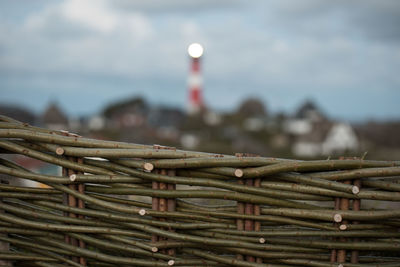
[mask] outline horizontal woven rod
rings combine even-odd
[[[152,164],[156,168],[199,168],[222,167],[244,167],[261,166],[275,164],[283,161],[284,162],[288,161],[288,160],[272,158],[256,157],[235,157],[231,158],[219,157],[205,157],[203,158],[193,158],[171,159],[149,160],[144,161]],[[125,161],[129,164],[129,160],[120,160]]]
[[[316,186],[328,189],[354,194],[358,194],[360,189],[356,186],[346,184],[338,182],[333,181],[329,181],[315,177],[311,177],[309,176],[291,173],[283,173],[285,174],[280,174],[275,177],[279,178],[279,179],[291,182],[302,183],[308,185]]]
[[[79,146],[90,149],[94,148],[99,149],[127,149],[149,151],[163,151],[148,145],[142,145],[129,143],[101,140],[90,139],[76,136],[63,136],[56,134],[50,134],[43,131],[37,131],[33,129],[26,130],[18,129],[0,129],[0,138],[21,138],[27,140],[37,141],[47,143],[69,146],[73,147],[63,147],[63,149],[73,149],[71,153],[65,151],[66,155],[76,156],[80,156],[81,150],[73,150],[75,147]],[[175,154],[174,154],[176,158],[185,157],[208,157],[212,156],[225,157],[234,157],[234,156],[215,154],[211,153],[174,150]],[[81,155],[85,157],[90,155]],[[92,156],[98,156],[97,154]]]
[[[217,181],[209,179],[199,179],[188,177],[177,177],[158,174],[148,173],[142,172],[135,170],[127,168],[120,167],[119,170],[124,171],[136,177],[153,181],[169,183],[203,186],[213,187],[232,190],[237,191],[243,193],[250,193],[259,195],[264,196],[264,200],[269,199],[269,204],[274,205],[290,207],[307,208],[316,208],[315,206],[308,204],[266,197],[272,193],[272,190],[269,191],[265,189],[247,186],[242,186],[232,183],[221,181]],[[80,175],[76,175],[76,181],[81,181],[79,180],[85,176]],[[278,192],[275,196],[280,194]]]
[[[263,249],[264,245],[257,245],[246,242],[232,241],[220,239],[206,238],[200,238],[195,236],[184,234],[180,234],[163,230],[150,226],[139,224],[130,223],[132,224],[129,224],[132,228],[146,232],[151,233],[170,238],[178,240],[190,241],[207,245],[213,245],[220,246],[220,245],[232,247],[255,248],[259,249]],[[129,235],[130,231],[115,229],[110,229],[98,227],[87,227],[81,226],[63,225],[43,223],[34,222],[9,215],[0,214],[0,219],[21,225],[27,226],[38,229],[47,229],[55,231],[72,232],[84,232],[101,233],[108,234],[112,233]]]
[[[37,194],[33,193],[24,193],[4,192],[0,192],[0,198],[10,198],[27,199],[46,200],[58,202],[61,202],[61,197],[56,196],[52,195]]]
[[[64,211],[85,215],[98,218],[102,218],[119,221],[133,222],[137,223],[150,224],[154,224],[154,226],[163,226],[176,228],[189,229],[196,227],[197,223],[200,226],[204,225],[209,225],[211,224],[198,222],[193,224],[193,223],[182,224],[176,223],[176,224],[169,222],[166,224],[157,223],[152,220],[143,218],[139,218],[128,215],[112,213],[108,211],[98,211],[94,210],[86,209],[75,208],[53,203],[44,201],[37,201],[33,202],[46,207],[53,208]],[[209,217],[199,215],[191,214],[184,214],[181,216],[176,216],[177,213],[166,212],[164,213],[157,213],[158,217],[175,218],[181,218],[194,220],[199,221],[214,221],[214,219]],[[227,224],[219,224],[218,225],[224,226]],[[229,225],[227,228],[231,228]],[[181,212],[177,214],[182,214]]]
[[[40,188],[32,187],[14,186],[5,184],[1,184],[0,182],[0,190],[3,191],[25,192],[39,194],[59,194],[60,192],[56,190],[49,188]]]
[[[70,265],[71,266],[78,267],[82,267],[84,266],[80,264],[66,258],[67,257],[61,256],[59,255],[46,250],[37,249],[33,247],[30,247],[29,249],[34,252],[40,255],[41,255],[55,259],[66,263]]]
[[[51,129],[42,128],[30,125],[30,124],[14,120],[14,122],[8,121],[7,123],[6,121],[0,122],[0,128],[3,129],[19,129],[31,131],[36,132],[44,133],[48,134],[55,135],[65,136],[65,131],[49,130]]]
[[[66,266],[62,264],[52,263],[51,264],[46,262],[40,261],[34,261],[35,266],[46,267],[64,267]],[[79,265],[82,266],[84,265]]]
[[[361,199],[381,200],[388,201],[400,201],[400,192],[387,192],[381,191],[367,190],[363,189],[358,193],[358,197]]]
[[[58,231],[70,233],[70,232],[85,233],[95,233],[112,234],[130,236],[136,236],[135,233],[128,230],[119,229],[115,228],[99,227],[91,226],[71,225],[55,224],[47,223],[43,222],[43,223],[35,221],[27,220],[14,216],[7,214],[0,214],[0,219],[9,222],[22,226],[26,227],[30,227],[36,229],[46,230],[53,231]]]
[[[32,130],[30,128],[26,129],[0,129],[0,138],[21,138],[27,140],[37,141],[46,143],[62,145],[73,146],[108,148],[123,148],[144,149],[151,148],[151,146],[142,145],[127,143],[109,141],[101,140],[90,139],[81,137],[69,136],[62,136],[60,135],[47,133],[42,131]]]
[[[14,245],[17,246],[22,246],[24,247],[40,249],[41,251],[45,251],[57,253],[61,255],[72,256],[76,256],[77,254],[73,252],[67,251],[65,251],[56,247],[44,245],[41,243],[31,239],[28,239],[24,238],[24,239],[13,237],[6,237],[0,236],[0,240]]]
[[[398,183],[390,182],[381,180],[377,180],[363,179],[362,182],[363,186],[372,187],[390,191],[400,192],[400,184]]]
[[[28,235],[41,235],[45,236],[49,233],[48,232],[39,230],[35,230],[27,229],[16,227],[0,227],[0,233],[15,234]]]
[[[294,259],[279,259],[281,260],[277,260],[277,262],[290,264],[303,266],[322,267],[336,267],[340,266],[336,263],[332,264],[331,263],[312,260]],[[346,263],[341,265],[348,267],[399,267],[400,265],[399,263],[384,263],[364,264],[358,264]]]
[[[121,221],[125,222],[129,222],[140,223],[146,225],[150,225],[160,227],[170,228],[177,229],[207,229],[211,228],[216,229],[235,229],[234,225],[229,224],[225,223],[217,223],[199,222],[200,219],[206,219],[203,217],[195,218],[197,222],[190,222],[186,223],[182,222],[160,221],[149,219],[129,216],[119,215],[121,214],[108,213],[100,211],[79,209],[68,208],[64,208],[61,210],[82,214],[88,215],[94,217],[106,219],[111,222],[113,221],[117,222]],[[49,207],[55,205],[48,205],[44,205]],[[186,217],[192,217],[190,215]],[[193,221],[194,219],[189,220]]]
[[[241,169],[230,167],[207,167],[209,168],[204,168],[194,169],[194,170],[207,173],[225,176],[233,178],[242,178],[243,176],[243,172]]]
[[[315,201],[330,201],[333,199],[328,196],[317,195],[304,193],[293,192],[289,192],[284,190],[279,190],[261,189],[254,195],[265,196],[272,198],[277,198],[289,200],[301,200],[306,201],[310,200]],[[113,193],[124,195],[128,194],[135,195],[135,190],[140,188],[145,189],[150,187],[150,183],[143,185],[137,184],[139,185],[117,184],[111,184],[109,188],[101,187],[97,186],[92,186],[88,191],[110,194],[115,194]],[[252,186],[247,188],[242,188],[242,193],[247,193],[244,191],[252,191]],[[391,198],[391,195],[385,195],[383,191],[382,197]],[[194,189],[198,192],[200,190]],[[225,186],[229,188],[229,185]],[[133,189],[131,193],[130,189]],[[231,191],[236,191],[235,189]],[[377,197],[376,195],[373,197]]]
[[[105,227],[109,227],[112,225],[103,223],[96,221],[79,218],[68,217],[59,215],[51,214],[46,212],[42,212],[36,209],[34,210],[29,210],[25,207],[18,207],[10,205],[5,204],[0,202],[0,208],[5,210],[11,213],[21,215],[25,218],[47,219],[55,221],[67,223],[71,224],[89,226]]]
[[[349,249],[354,250],[377,251],[400,251],[400,243],[388,242],[360,242],[346,241],[348,242],[331,241],[313,240],[280,238],[265,238],[265,242],[275,244],[291,245],[307,247],[312,248],[335,249]]]
[[[130,264],[136,266],[152,267],[152,266],[156,267],[160,266],[169,266],[164,262],[160,262],[152,260],[148,260],[115,256],[98,252],[93,251],[86,249],[55,241],[50,239],[42,238],[37,239],[41,241],[59,248],[69,251],[77,253],[78,255],[98,260],[105,262],[117,264]]]
[[[391,231],[385,230],[372,231],[368,230],[332,231],[320,230],[306,230],[302,229],[296,230],[272,230],[255,232],[253,231],[241,231],[229,229],[210,229],[212,232],[229,234],[245,236],[264,237],[322,237],[365,237],[369,238],[372,237],[400,237],[400,233],[398,231],[392,230]]]
[[[5,115],[1,115],[0,113],[0,121],[12,124],[20,125],[24,124],[23,123],[17,120]]]
[[[77,239],[85,241],[87,244],[91,244],[97,248],[104,248],[110,251],[110,249],[122,252],[127,252],[131,255],[137,255],[149,257],[159,259],[167,260],[167,261],[171,259],[171,257],[159,253],[155,253],[151,251],[152,247],[140,242],[135,241],[137,246],[138,242],[142,244],[142,248],[130,246],[125,244],[112,242],[110,239],[106,240],[104,238],[97,238],[82,234],[77,234],[69,233],[68,235]]]
[[[187,259],[175,256],[167,255],[159,253],[155,254],[155,253],[150,254],[155,256],[152,257],[163,259],[166,260],[171,260],[171,259],[175,261],[174,265],[182,266],[183,265],[200,265],[213,263],[209,261],[205,262],[200,260],[194,259]],[[130,239],[118,236],[102,235],[104,238],[104,236],[111,239],[111,240],[118,241],[125,244],[132,245],[135,243],[135,240]],[[151,243],[150,251],[155,251],[155,250],[159,251],[159,249]],[[107,246],[106,242],[104,245]],[[148,249],[150,248],[146,248],[144,249]]]
[[[201,259],[197,257],[196,259],[185,259],[185,263],[188,263],[182,266],[180,262],[178,262],[178,265],[175,261],[172,266],[179,265],[177,266],[184,267],[205,266],[210,267],[227,267],[227,265],[223,264],[217,263],[214,261],[209,260]],[[115,265],[105,263],[94,260],[89,259],[88,264],[89,262],[89,266],[104,267],[115,267]],[[130,267],[133,265],[119,265],[117,266],[126,267]]]
[[[352,194],[343,192],[330,189],[322,188],[321,187],[302,184],[297,183],[283,182],[262,181],[261,184],[262,188],[267,188],[275,190],[284,190],[303,193],[319,195],[323,196],[340,197],[352,198],[356,198],[359,197]]]
[[[206,178],[213,179],[226,180],[230,180],[235,179],[236,181],[236,176],[235,178],[233,177],[216,174],[202,171],[198,171],[202,169],[199,169],[195,170],[191,169],[177,169],[176,171],[176,175],[179,176],[187,177]]]
[[[303,253],[289,252],[273,252],[261,251],[253,250],[238,248],[217,248],[216,250],[222,251],[231,252],[247,255],[253,255],[251,256],[261,257],[265,259],[273,259],[277,258],[278,259],[285,258],[308,259],[328,260],[328,255],[324,255],[313,253],[307,253],[301,252]]]
[[[150,216],[163,217],[179,218],[183,218],[187,219],[194,218],[201,220],[204,220],[202,216],[199,216],[177,212],[162,212],[150,210],[135,208],[137,207],[129,207],[125,205],[122,205],[114,203],[110,203],[90,196],[86,194],[81,194],[74,190],[72,190],[65,186],[54,184],[49,183],[49,185],[55,188],[64,192],[72,195],[78,198],[101,207],[115,211],[122,212],[129,214],[138,214],[142,215],[142,216],[146,214]]]
[[[294,255],[313,255],[323,252],[323,250],[314,249],[306,248],[302,248],[290,246],[280,245],[272,245],[268,244],[263,246],[265,246],[264,250],[256,250],[252,249],[252,250],[240,248],[222,247],[212,247],[208,246],[208,247],[203,246],[189,242],[179,241],[161,241],[150,244],[160,249],[173,248],[189,248],[187,247],[196,248],[201,248],[204,250],[209,249],[218,250],[222,250],[226,252],[235,250],[254,251],[248,254],[258,253],[253,256],[259,256],[262,254],[266,257],[274,257],[274,255],[282,255],[286,253]]]
[[[44,147],[39,145],[38,143],[23,141],[25,140],[6,140],[18,145],[24,147],[40,152],[48,154],[53,154],[48,152],[50,152],[50,151]],[[6,149],[0,148],[2,149],[0,152],[3,154],[18,154],[18,152],[12,151]],[[50,143],[49,145],[51,145]],[[53,146],[55,146],[54,144]]]
[[[64,151],[60,146],[52,144],[46,143],[37,142],[33,143],[32,141],[32,144],[34,144],[44,149],[49,152],[59,155],[62,155]]]
[[[253,168],[249,168],[243,169],[243,178],[250,178],[268,176],[274,174],[285,172],[299,172],[322,171],[331,171],[347,169],[357,169],[379,167],[393,167],[398,165],[398,162],[382,161],[377,161],[361,160],[355,159],[353,160],[323,160],[309,161],[287,162],[278,163],[273,165],[266,166]]]
[[[377,177],[387,177],[396,176],[400,175],[400,161],[395,161],[392,166],[382,166],[383,168],[369,168],[353,170],[339,171],[326,172],[310,173],[309,176],[329,180],[347,180],[360,178]]]
[[[69,156],[80,157],[91,157],[114,158],[142,158],[147,159],[168,158],[182,158],[193,157],[200,156],[196,153],[194,153],[183,151],[166,150],[162,149],[160,150],[151,148],[149,149],[123,148],[89,148],[71,147],[67,147],[63,146],[64,154]]]
[[[201,198],[216,199],[235,200],[244,202],[289,207],[294,207],[301,206],[301,204],[286,202],[286,201],[269,198],[258,195],[258,196],[242,193],[233,192],[229,191],[213,190],[162,190],[154,189],[132,188],[111,188],[87,186],[87,191],[92,192],[108,194],[127,195],[136,195],[167,198]],[[283,193],[282,200],[285,196],[291,199],[310,200],[330,200],[324,197],[302,196],[303,197],[293,194],[289,194],[287,196]],[[307,208],[307,205],[303,206]]]
[[[154,146],[137,144],[120,142],[93,139],[85,138],[77,136],[63,136],[56,134],[50,134],[43,131],[38,131],[33,128],[29,127],[29,129],[0,129],[0,138],[19,138],[27,140],[36,141],[46,143],[55,144],[65,146],[71,146],[71,148],[78,147],[86,148],[107,149],[134,149],[146,151],[148,150],[159,151],[163,149],[154,148]],[[214,156],[223,157],[233,157],[235,156],[217,154],[202,152],[198,152],[179,150],[174,150],[179,157],[210,157]],[[49,132],[55,133],[53,130]],[[73,156],[80,156],[74,154]]]
[[[395,218],[400,218],[400,210],[374,210],[366,211],[338,210],[329,210],[325,209],[313,210],[290,209],[282,208],[276,209],[268,208],[264,208],[260,211],[264,214],[282,215],[295,217],[302,218],[311,218],[330,221],[333,221],[335,215],[339,213],[342,219],[352,220],[358,220],[362,221],[367,220],[375,220]]]
[[[132,246],[123,245],[126,244],[135,246],[135,240],[125,238],[117,236],[112,236],[102,235],[102,237],[106,237],[114,241],[118,241],[121,243],[111,243],[109,246],[109,240],[107,241],[86,236],[85,235],[73,234],[77,238],[82,238],[89,243],[91,243],[94,245],[98,245],[105,248],[113,248],[117,250],[129,252],[131,253],[137,251],[139,252],[138,255],[143,255],[149,257],[157,258],[165,260],[174,260],[176,265],[180,266],[184,265],[201,264],[207,264],[198,260],[186,259],[182,258],[163,254],[159,253],[150,252],[156,248],[156,247],[145,245],[142,248],[145,250],[134,249],[133,251]]]
[[[121,244],[125,244],[131,246],[140,248],[149,252],[154,252],[152,253],[158,252],[158,249],[153,246],[146,244],[148,243],[141,242],[137,242],[137,239],[134,239],[120,236],[110,235],[103,235],[99,236],[103,239],[106,239],[112,241],[110,242],[115,242]]]
[[[212,216],[221,216],[229,218],[248,219],[253,220],[273,222],[296,225],[301,226],[319,229],[330,230],[337,230],[334,227],[317,223],[290,218],[281,216],[259,215],[250,215],[234,213],[225,212],[203,211],[198,210],[190,212],[195,213],[202,214]],[[189,212],[191,210],[177,209],[183,211]]]
[[[53,262],[57,260],[51,258],[42,256],[29,254],[25,253],[17,252],[19,253],[12,252],[14,253],[0,253],[0,259],[5,260],[18,260],[33,261],[37,260],[42,261]]]
[[[32,172],[19,169],[11,168],[4,166],[0,166],[0,173],[7,174],[13,176],[27,179],[37,181],[43,183],[49,182],[50,183],[69,184],[73,184],[78,182],[99,183],[119,183],[123,182],[130,183],[144,183],[143,179],[125,176],[119,175],[121,176],[109,175],[103,176],[85,175],[78,180],[65,177],[61,177],[52,175],[38,174]]]
[[[216,261],[221,263],[228,264],[229,266],[233,266],[254,267],[282,267],[287,265],[271,264],[262,264],[250,262],[247,262],[242,260],[238,260],[234,258],[230,257],[225,257],[210,253],[211,252],[205,252],[200,250],[194,249],[185,248],[181,250],[188,254],[192,254],[203,258]]]
[[[177,202],[179,207],[184,208],[194,209],[198,209],[208,211],[221,211],[232,212],[236,212],[236,205],[203,205],[188,201],[189,200],[178,199]]]
[[[107,174],[112,175],[113,173],[109,171],[102,168],[96,167],[91,166],[71,161],[57,157],[44,153],[40,152],[18,145],[9,141],[0,140],[0,147],[23,155],[44,161],[50,163],[79,171],[92,173],[99,174]]]
[[[204,231],[194,230],[192,231],[188,232],[197,236],[212,237],[228,240],[233,240],[259,244],[263,244],[264,250],[275,251],[292,252],[305,253],[328,252],[321,248],[313,248],[303,247],[292,244],[287,245],[285,244],[276,244],[269,242],[264,243],[264,239],[263,241],[262,238],[258,238],[242,236],[223,234],[209,231]]]

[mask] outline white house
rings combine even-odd
[[[359,148],[359,144],[358,139],[354,131],[351,126],[347,123],[340,122],[334,124],[331,128],[322,144],[322,154],[329,155],[335,153],[342,153],[348,151],[355,151]]]
[[[322,155],[342,154],[349,151],[356,151],[359,147],[358,139],[353,129],[348,123],[340,122],[325,122],[321,123],[314,123],[311,131],[308,133],[297,137],[292,148],[293,153],[298,156],[312,157]]]

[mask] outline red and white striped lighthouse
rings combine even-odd
[[[201,45],[197,43],[192,43],[188,48],[188,52],[191,58],[191,68],[188,81],[189,89],[189,95],[188,114],[196,114],[200,112],[204,108],[204,104],[202,96],[202,77],[200,73],[200,58],[204,51]]]

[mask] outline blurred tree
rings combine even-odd
[[[147,102],[141,97],[135,97],[133,98],[113,103],[105,107],[103,111],[103,114],[105,117],[110,119],[116,116],[118,116],[125,113],[135,113],[144,114],[149,110],[149,106]]]
[[[243,101],[240,105],[237,111],[238,114],[245,117],[265,117],[269,114],[267,114],[267,110],[263,102],[258,99],[254,98],[248,98]]]
[[[30,111],[24,108],[16,106],[10,105],[0,105],[0,114],[13,118],[22,122],[26,122],[27,123],[32,124],[35,122],[36,118],[34,114]]]

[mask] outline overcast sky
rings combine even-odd
[[[186,50],[190,42],[201,42],[205,48],[202,66],[204,73],[204,99],[210,108],[218,110],[232,109],[246,97],[258,97],[264,101],[271,112],[292,112],[306,99],[314,99],[329,116],[351,120],[382,119],[400,119],[400,0],[340,0],[332,1],[310,0],[243,1],[237,0],[202,1],[184,0],[136,0],[0,0],[0,103],[16,103],[40,114],[51,100],[56,100],[69,115],[95,114],[104,104],[140,94],[152,103],[185,107],[187,96],[187,80],[189,60]]]

